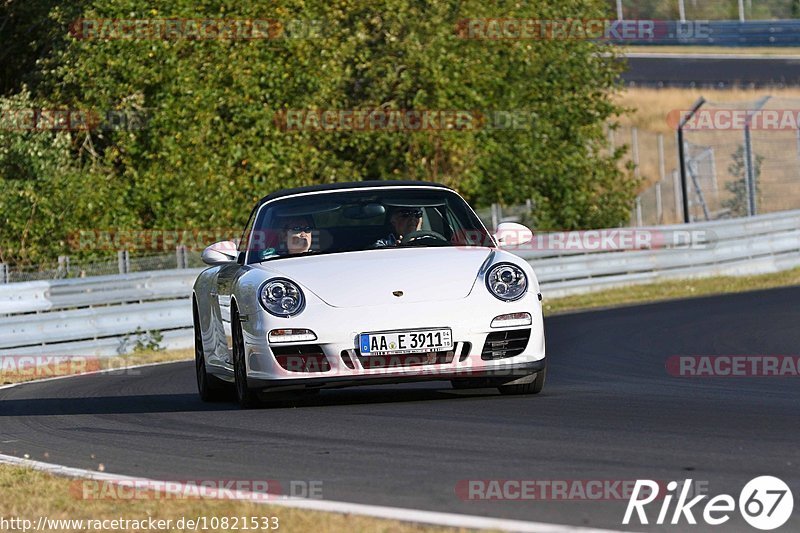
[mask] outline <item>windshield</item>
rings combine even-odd
[[[405,247],[477,246],[494,246],[493,241],[474,212],[456,193],[443,189],[414,189],[404,188],[361,189],[357,191],[321,193],[277,200],[269,203],[259,212],[246,245],[248,251],[247,262],[252,263],[307,254],[321,254],[380,249],[393,249]]]

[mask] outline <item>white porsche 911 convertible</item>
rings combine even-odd
[[[203,261],[212,266],[201,273],[194,284],[193,301],[197,381],[200,397],[206,401],[224,398],[232,384],[240,405],[248,408],[288,390],[302,395],[328,388],[367,384],[449,379],[454,388],[495,387],[505,394],[540,393],[546,373],[544,333],[538,282],[530,264],[500,247],[530,242],[532,232],[518,223],[501,223],[493,237],[461,196],[446,186],[425,182],[367,181],[314,186],[280,191],[266,196],[255,206],[238,245],[228,241],[213,244],[203,252]]]

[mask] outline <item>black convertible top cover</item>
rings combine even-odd
[[[453,189],[439,183],[420,181],[398,180],[367,180],[356,182],[341,182],[308,186],[296,188],[280,190],[269,194],[261,199],[256,206],[256,208],[269,201],[279,198],[301,193],[357,188],[375,188],[391,186],[410,187],[428,186],[449,190]]]

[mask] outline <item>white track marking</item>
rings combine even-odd
[[[615,530],[597,529],[548,523],[505,519],[459,514],[333,501],[279,497],[265,501],[262,495],[238,490],[236,495],[232,495],[227,499],[233,499],[283,507],[303,509],[313,511],[360,515],[377,518],[458,528],[479,529],[490,529],[506,531],[548,533],[622,533]],[[89,479],[98,481],[139,483],[143,486],[160,486],[164,483],[164,491],[179,494],[190,493],[192,488],[184,484],[161,482],[151,479],[99,472],[69,467],[0,454],[0,464],[22,467],[70,478]]]

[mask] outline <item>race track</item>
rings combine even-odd
[[[682,480],[690,478],[708,483],[708,493],[738,495],[746,481],[769,473],[782,478],[795,492],[795,512],[783,530],[800,531],[800,378],[681,378],[668,376],[664,362],[671,355],[784,354],[800,353],[800,287],[796,287],[555,316],[545,320],[550,370],[544,394],[530,397],[501,396],[492,391],[452,391],[446,383],[379,386],[325,392],[302,406],[243,411],[231,404],[202,404],[196,396],[192,363],[178,363],[140,369],[137,375],[84,376],[0,390],[0,452],[92,470],[102,463],[107,472],[162,479],[274,479],[288,485],[290,480],[322,480],[324,499],[400,507],[619,529],[627,501],[462,501],[454,491],[459,480],[480,479],[591,480]],[[753,531],[735,512],[733,520],[723,527],[694,526],[691,531]],[[685,531],[684,525],[649,528],[637,524],[629,529]]]
[[[763,87],[794,87],[800,85],[800,56],[772,56],[713,54],[661,54],[657,53],[631,53],[626,55],[628,68],[621,76],[625,84],[633,86],[654,87],[696,87],[700,88]]]

